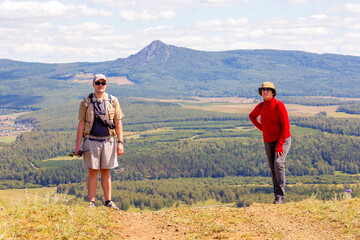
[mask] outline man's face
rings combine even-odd
[[[105,92],[106,88],[107,84],[106,86],[106,81],[102,79],[98,80],[97,82],[93,83],[93,86],[95,90],[95,92],[101,93]]]

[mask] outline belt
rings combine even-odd
[[[108,139],[101,139],[91,138],[87,138],[92,141],[105,142],[110,140],[110,138]]]
[[[114,136],[110,136],[112,135],[108,136],[100,137],[89,135],[88,135],[84,137],[84,142],[87,138],[88,139],[92,141],[104,142],[111,141],[109,142],[114,142],[115,138],[114,140]]]

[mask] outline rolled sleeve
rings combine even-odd
[[[114,103],[115,113],[114,119],[115,121],[117,120],[121,120],[125,115],[123,113],[119,102],[118,99],[114,99]]]
[[[86,106],[84,101],[81,101],[79,108],[78,119],[80,121],[86,121]]]

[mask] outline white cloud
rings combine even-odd
[[[88,46],[99,46],[106,45],[107,48],[116,47],[118,48],[120,46],[118,42],[129,42],[129,36],[121,33],[114,27],[110,25],[99,24],[92,22],[87,22],[81,24],[70,26],[63,26],[59,27],[59,31],[60,35],[57,40],[59,42],[62,40],[75,45],[80,46],[84,46],[84,44]]]
[[[323,4],[338,2],[340,3],[345,1],[343,0],[287,0],[288,4],[295,6],[304,6],[318,4],[318,3]]]
[[[142,30],[141,32],[144,34],[157,34],[163,32],[168,33],[168,31],[173,29],[175,27],[173,26],[151,26],[153,27],[148,27]]]
[[[205,21],[200,21],[195,23],[196,28],[203,31],[208,31],[212,32],[217,31],[223,32],[222,31],[236,30],[235,31],[240,29],[243,28],[247,28],[250,21],[246,18],[240,18],[236,19],[232,18],[228,18],[226,19],[216,19]]]
[[[344,6],[347,11],[356,13],[360,13],[360,4],[350,3],[349,3]]]
[[[200,0],[202,1],[196,0],[168,1],[160,0],[151,0],[153,1],[145,0],[93,0],[94,2],[104,4],[102,5],[108,6],[114,8],[124,9],[159,10],[164,10],[164,9],[168,10],[189,8],[210,7],[222,7],[248,3],[249,0]]]
[[[289,3],[292,5],[306,5],[310,3],[312,1],[310,0],[289,0]]]
[[[356,21],[356,23],[349,25],[346,27],[347,29],[358,32],[360,31],[360,23],[357,23]]]
[[[70,35],[74,34],[75,35],[83,35],[86,37],[90,37],[96,35],[105,35],[112,34],[116,30],[113,26],[101,24],[94,22],[85,22],[80,24],[68,26],[61,26],[59,27],[60,33],[65,33]]]
[[[168,44],[195,49],[213,51],[236,49],[267,49],[300,50],[323,53],[327,52],[360,55],[360,50],[358,46],[360,27],[360,4],[353,0],[275,0],[264,4],[263,0],[189,0],[175,1],[153,0],[93,0],[89,2],[82,0],[0,0],[0,36],[0,58],[8,58],[18,60],[30,60],[37,59],[53,62],[91,61],[110,60],[134,54],[155,39],[159,39]]]
[[[236,35],[238,39],[244,39],[248,38],[252,39],[263,38],[267,36],[268,35],[266,31],[267,30],[259,29],[254,29],[256,30],[251,30],[246,32],[238,33]]]
[[[188,34],[190,35],[177,36],[173,37],[165,37],[162,39],[161,40],[168,44],[184,47],[192,48],[201,50],[205,46],[209,46],[211,43],[211,41],[207,38],[200,35],[192,35]]]
[[[44,23],[24,25],[22,29],[0,28],[0,34],[2,36],[0,48],[1,58],[6,54],[10,59],[26,61],[34,61],[35,57],[38,61],[53,62],[91,61],[98,61],[113,60],[119,57],[125,56],[124,49],[127,55],[128,49],[133,47],[128,35],[122,34],[118,29],[113,26],[91,22],[86,22],[80,24],[56,27],[48,23]]]
[[[314,14],[316,15],[312,15],[311,18],[320,20],[324,20],[329,19],[329,16],[328,16],[324,14]]]
[[[260,49],[265,47],[261,44],[253,42],[243,41],[238,41],[240,42],[236,42],[229,44],[229,48],[232,49]]]
[[[32,43],[26,43],[22,45],[14,47],[13,50],[18,53],[26,54],[31,53],[43,55],[51,54],[50,55],[54,54],[58,50],[64,49],[64,47],[60,46],[56,46],[48,44]],[[71,48],[67,48],[68,51]]]
[[[296,35],[309,36],[319,35],[320,36],[325,36],[333,34],[334,32],[330,30],[323,27],[301,27],[297,28],[281,29],[279,29],[274,31],[274,33],[279,34],[287,35],[288,34]]]
[[[22,46],[18,46],[14,48],[14,52],[25,55],[25,59],[35,54],[40,59],[42,59],[47,62],[68,62],[70,58],[74,61],[84,61],[84,59],[93,59],[93,61],[99,61],[110,60],[103,56],[112,56],[114,53],[112,49],[106,48],[79,47],[70,47],[61,45],[47,44],[31,43],[27,43]],[[56,55],[55,59],[52,58]]]
[[[14,1],[6,0],[0,3],[0,13],[1,11],[0,19],[26,19],[35,20],[48,19],[46,20],[55,19],[64,19],[80,16],[110,16],[113,14],[109,11],[89,8],[88,6],[79,4],[80,5],[76,5],[72,4],[67,5],[58,1],[50,1],[46,2],[34,1]]]
[[[358,32],[349,32],[345,34],[344,37],[348,39],[357,40],[357,41],[360,40],[360,33]]]
[[[128,11],[121,11],[121,13],[120,14],[122,19],[126,21],[148,21],[164,19],[168,19],[173,17],[177,14],[173,11],[163,11],[155,12],[151,11],[143,10],[139,12],[134,11],[130,10],[126,10]]]

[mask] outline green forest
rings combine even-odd
[[[166,207],[177,206],[184,204],[188,205],[213,199],[221,203],[235,203],[239,207],[248,205],[252,202],[267,202],[271,198],[270,175],[264,153],[261,133],[253,127],[246,114],[229,114],[183,108],[182,104],[120,98],[121,105],[126,116],[123,120],[124,128],[126,132],[125,154],[118,158],[120,167],[112,172],[114,184],[113,198],[124,211],[131,207],[156,210]],[[50,107],[23,115],[17,119],[17,123],[33,123],[33,131],[19,135],[14,143],[2,143],[0,151],[0,189],[47,186],[57,186],[59,192],[71,194],[86,200],[86,171],[81,167],[82,161],[76,157],[70,159],[66,155],[73,151],[77,121],[78,100],[66,104]],[[357,185],[351,185],[360,182],[359,136],[360,122],[355,118],[334,118],[322,116],[312,117],[291,117],[292,146],[286,165],[289,184],[296,184],[288,189],[289,200],[297,201],[312,196],[324,199],[330,199],[343,196],[345,188],[352,188],[354,197],[360,194]],[[328,184],[345,184],[343,188],[336,186],[328,186]],[[344,111],[340,108],[348,105],[339,105],[338,111]],[[298,182],[306,186],[297,186]],[[97,198],[101,199],[101,190]]]

